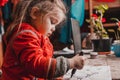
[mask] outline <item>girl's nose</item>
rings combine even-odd
[[[54,32],[55,31],[55,27],[52,27],[51,31]]]

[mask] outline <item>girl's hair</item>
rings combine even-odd
[[[34,6],[39,8],[40,15],[41,14],[43,14],[44,15],[50,12],[54,12],[55,9],[58,8],[62,10],[65,15],[66,13],[66,9],[62,0],[20,0],[20,3],[19,1],[16,7],[15,13],[13,13],[14,17],[13,15],[13,21],[9,27],[8,31],[5,33],[7,34],[5,34],[9,41],[9,38],[12,34],[13,33],[13,29],[18,25],[19,25],[18,29],[18,31],[20,27],[22,22],[25,22],[30,23],[31,18],[30,15],[31,10]]]

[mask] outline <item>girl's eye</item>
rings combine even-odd
[[[51,19],[51,24],[55,24],[56,23],[52,20]]]
[[[57,20],[51,18],[51,24],[57,24]]]

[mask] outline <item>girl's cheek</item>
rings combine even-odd
[[[43,25],[39,27],[39,31],[40,33],[45,34],[46,33],[46,29],[44,25]]]
[[[50,27],[47,25],[45,26],[44,27],[44,32],[45,34],[49,32],[50,31]]]

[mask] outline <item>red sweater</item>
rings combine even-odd
[[[53,54],[53,47],[50,42],[49,39],[38,32],[33,27],[26,23],[22,23],[20,30],[18,33],[25,30],[29,30],[33,32],[34,33],[28,32],[23,32],[16,36],[17,32],[15,29],[15,31],[11,37],[11,38],[8,44],[6,44],[7,46],[4,59],[2,70],[3,70],[3,74],[2,79],[5,80],[32,80],[36,77],[43,78],[39,80],[44,80],[45,78],[49,78],[53,77],[53,76],[55,72],[56,64],[56,60],[52,58]],[[36,37],[33,33],[37,34],[37,36]]]

